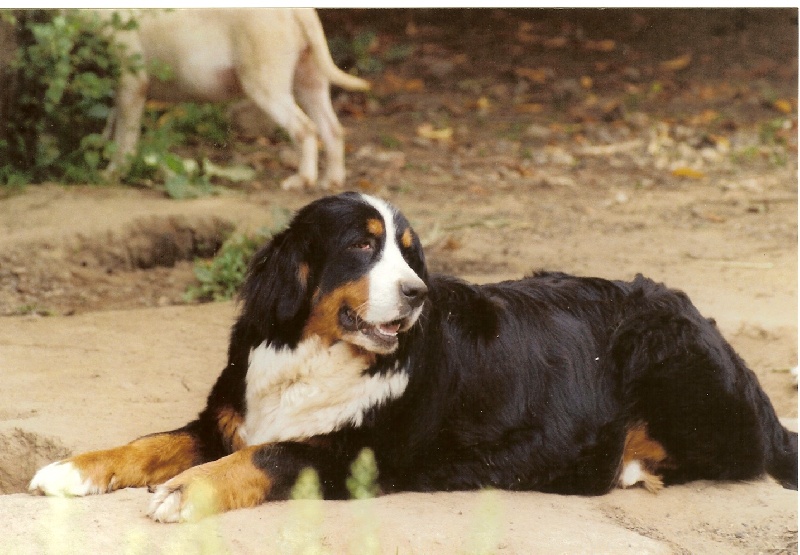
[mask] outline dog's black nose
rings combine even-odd
[[[420,282],[402,282],[400,286],[403,297],[409,305],[413,308],[419,307],[425,300],[427,296],[428,290],[427,286],[423,282],[419,281]]]

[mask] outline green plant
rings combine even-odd
[[[403,144],[401,140],[396,136],[392,134],[384,133],[379,136],[378,139],[380,143],[384,148],[389,149],[397,150],[402,148]]]
[[[364,447],[350,467],[351,475],[347,478],[346,485],[352,499],[370,499],[376,497],[378,493],[378,471],[377,464],[373,450]]]
[[[401,62],[413,54],[417,47],[409,44],[394,44],[383,50],[379,49],[379,41],[377,33],[369,28],[358,33],[353,38],[346,38],[342,36],[334,36],[329,41],[329,48],[335,62],[341,67],[355,66],[359,72],[366,74],[375,74],[383,71],[385,64]]]
[[[132,159],[124,181],[133,184],[145,184],[162,183],[168,196],[177,199],[195,198],[212,194],[218,189],[211,183],[214,178],[235,182],[252,179],[256,172],[250,167],[241,165],[223,166],[215,164],[203,154],[206,148],[218,149],[228,147],[231,135],[225,104],[213,103],[196,104],[187,102],[174,105],[152,104],[147,106],[143,119],[144,130],[135,155]],[[193,158],[186,158],[176,153],[182,146],[203,146]]]
[[[786,118],[778,117],[780,118],[773,118],[769,120],[761,122],[759,129],[759,139],[762,144],[771,145],[778,144],[785,145],[786,142],[785,131],[791,128],[791,121]]]
[[[190,287],[185,294],[186,301],[215,301],[228,300],[234,297],[246,274],[249,260],[258,248],[269,236],[265,231],[253,236],[236,235],[225,242],[217,255],[210,261],[201,260],[195,263],[194,272],[198,284]]]
[[[15,314],[20,315],[50,316],[55,314],[52,310],[41,306],[35,303],[23,305],[16,310]]]
[[[17,49],[9,65],[0,76],[7,85],[0,112],[5,114],[0,131],[0,158],[6,162],[0,169],[0,183],[10,184],[57,179],[69,182],[98,182],[102,180],[101,170],[114,151],[114,144],[102,134],[112,105],[117,82],[123,71],[132,70],[140,63],[139,57],[126,54],[123,46],[110,39],[113,31],[133,29],[136,24],[133,20],[124,20],[117,14],[102,18],[97,13],[74,10],[14,10],[1,12],[3,21],[14,25]]]
[[[258,248],[279,231],[287,225],[290,213],[284,209],[276,208],[273,212],[273,224],[271,228],[263,228],[253,235],[234,235],[227,240],[217,254],[212,260],[200,260],[195,263],[194,271],[197,284],[189,287],[184,297],[188,302],[197,301],[221,301],[233,298],[245,277],[250,259]]]

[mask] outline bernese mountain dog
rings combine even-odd
[[[198,418],[180,429],[146,436],[118,448],[81,454],[43,467],[31,480],[30,491],[52,495],[86,495],[148,485],[154,492],[148,515],[157,521],[171,522],[287,498],[300,472],[309,466],[317,472],[325,499],[347,498],[346,481],[351,463],[366,446],[375,453],[381,492],[463,490],[489,487],[593,496],[639,483],[650,490],[698,479],[745,480],[769,474],[785,487],[797,489],[797,434],[783,428],[756,377],[721,335],[713,321],[702,316],[685,294],[640,276],[629,282],[542,272],[517,281],[478,286],[427,272],[420,240],[405,217],[388,203],[364,194],[348,193],[318,199],[300,210],[289,225],[254,256],[241,291],[241,312],[232,330],[227,363]]]

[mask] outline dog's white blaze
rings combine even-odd
[[[421,279],[408,264],[403,257],[397,241],[397,231],[394,219],[394,211],[386,202],[368,195],[361,196],[379,212],[384,221],[386,240],[379,260],[369,272],[369,305],[364,317],[368,322],[377,323],[388,322],[400,318],[401,294],[400,283],[424,285]],[[415,320],[421,310],[419,306],[411,320]]]
[[[246,396],[247,410],[244,424],[240,431],[241,438],[249,445],[306,438],[334,431],[347,424],[360,425],[367,410],[404,393],[409,378],[405,372],[396,372],[390,375],[364,375],[368,363],[352,354],[352,347],[340,341],[327,348],[317,336],[302,341],[295,349],[285,348],[276,349],[263,343],[251,351],[246,380]]]
[[[71,462],[59,461],[50,464],[40,469],[34,476],[29,485],[29,492],[40,492],[46,495],[63,497],[80,496],[103,493],[103,490],[89,479],[84,479],[79,471]]]

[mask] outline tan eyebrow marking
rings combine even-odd
[[[375,236],[379,236],[383,235],[384,231],[384,227],[383,222],[379,219],[375,218],[371,218],[367,220],[367,229],[369,233]]]
[[[401,244],[406,248],[411,248],[413,241],[413,237],[412,232],[410,228],[406,228],[401,237]]]

